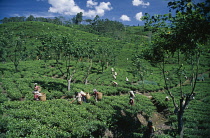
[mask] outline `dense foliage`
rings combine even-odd
[[[101,137],[105,135],[104,132],[107,130],[111,130],[116,137],[122,137],[123,135],[130,136],[134,135],[134,133],[139,133],[143,127],[132,116],[136,114],[140,109],[146,113],[151,114],[154,110],[151,101],[147,98],[143,96],[137,96],[136,99],[138,101],[135,107],[130,107],[127,102],[128,96],[123,96],[109,97],[105,96],[101,102],[93,103],[95,104],[86,103],[82,105],[73,104],[68,101],[63,99],[53,100],[49,100],[45,102],[27,101],[11,101],[5,102],[0,112],[4,112],[4,116],[1,125],[1,132],[5,133],[7,137],[32,137],[36,136],[55,137]]]
[[[210,83],[210,79],[209,78],[204,81],[206,82],[200,81],[198,83],[195,91],[196,93],[195,99],[191,101],[191,103],[187,108],[185,112],[184,119],[185,123],[184,132],[184,136],[187,137],[199,137],[201,138],[209,136],[210,129],[209,122],[210,124],[209,113],[209,108],[210,100],[209,89],[208,87]],[[167,92],[160,92],[158,93],[152,93],[153,98],[155,99],[158,105],[158,107],[160,107],[164,109],[169,109],[166,111],[171,113],[166,115],[168,116],[168,117],[173,126],[176,128],[178,124],[177,123],[176,115],[172,113],[174,110],[172,102],[162,100],[167,96]],[[173,91],[177,91],[174,93],[176,97],[179,97],[179,89],[177,88],[173,88]],[[190,92],[191,88],[189,85],[185,85],[183,89],[186,91]],[[169,132],[169,133],[173,134],[173,131]],[[207,77],[208,74],[203,74]]]
[[[155,107],[152,102],[145,96],[137,94],[135,106],[131,107],[128,103],[129,98],[127,92],[131,90],[147,93],[164,89],[164,82],[161,76],[159,69],[150,65],[147,61],[141,59],[139,63],[145,66],[137,71],[135,58],[130,58],[126,59],[127,64],[120,60],[115,66],[108,65],[103,72],[96,56],[88,78],[88,83],[85,85],[84,81],[86,77],[85,76],[91,63],[87,61],[87,57],[72,58],[70,65],[72,70],[76,70],[72,79],[71,92],[67,91],[67,83],[62,73],[57,67],[57,62],[64,73],[66,66],[62,55],[58,62],[51,58],[44,60],[36,60],[36,56],[32,55],[24,60],[22,58],[18,66],[18,71],[15,70],[14,65],[6,56],[1,65],[1,85],[2,93],[0,99],[1,103],[2,123],[1,128],[2,136],[33,136],[41,133],[46,136],[48,135],[65,137],[76,136],[90,136],[97,137],[105,135],[109,132],[113,135],[117,137],[124,135],[136,137],[142,136],[145,127],[135,119],[137,114],[142,111],[149,117],[155,111]],[[75,92],[83,91],[92,93],[93,88],[99,89],[105,95],[102,101],[95,103],[92,98],[88,104],[77,105],[76,102],[70,103]],[[41,85],[43,91],[47,96],[47,102],[39,102],[33,101],[33,84],[36,82]],[[206,53],[202,58],[200,73],[205,72],[208,66],[208,54]],[[165,93],[154,93],[153,97],[160,103],[165,103],[164,106],[168,106],[164,101]],[[193,121],[186,130],[186,135],[192,135],[194,127],[192,126],[197,123]],[[130,54],[126,49],[127,45],[121,49],[123,54],[132,55],[132,49]],[[175,129],[176,123],[173,115],[169,118]],[[208,103],[208,98],[204,98],[209,96],[208,89],[202,100]],[[172,57],[168,65],[168,70],[174,70],[169,66],[174,62]],[[196,108],[203,104],[203,102],[195,103],[195,110],[201,110]],[[201,130],[205,131],[204,135],[208,134],[208,127],[202,127]],[[140,53],[142,49],[134,47],[133,51]],[[208,83],[202,83],[201,88],[207,88]],[[179,83],[174,79],[172,87],[176,86]],[[119,82],[117,87],[112,85],[112,81]],[[140,76],[141,69],[144,73],[144,77],[142,80]],[[42,38],[51,38],[45,32]],[[34,48],[33,45],[28,45],[27,49]],[[116,81],[113,76],[117,71],[117,76]],[[172,114],[173,110],[169,105],[169,109]],[[129,82],[125,81],[126,77],[129,77]],[[197,94],[202,93],[202,90],[198,90]],[[190,116],[192,108],[186,117]],[[204,115],[208,112],[202,109]],[[123,127],[125,122],[129,127]],[[33,41],[40,44],[39,39],[35,39],[39,42]],[[122,57],[118,51],[119,59]],[[100,38],[100,40],[106,40],[106,38]],[[174,135],[172,130],[169,134]],[[34,37],[29,37],[32,41]],[[198,131],[195,135],[200,135]],[[46,43],[50,44],[47,39]],[[111,71],[113,66],[114,72]],[[44,25],[40,24],[40,28]],[[94,42],[94,46],[98,44]],[[37,33],[34,31],[33,35]],[[207,78],[208,74],[204,76]],[[126,94],[122,96],[118,95]],[[87,122],[87,117],[89,121]]]
[[[98,15],[93,19],[89,19],[83,20],[82,13],[80,12],[74,17],[70,20],[68,20],[61,16],[59,17],[51,18],[37,17],[33,17],[35,16],[31,15],[28,17],[10,17],[8,18],[6,17],[1,20],[0,20],[3,24],[7,23],[16,22],[25,22],[29,21],[38,22],[43,22],[43,24],[48,23],[65,26],[68,27],[73,28],[87,32],[103,36],[113,38],[117,40],[122,40],[126,42],[138,43],[144,39],[148,32],[144,30],[142,26],[134,27],[126,26],[121,23],[121,22],[109,20],[110,19],[101,19]],[[134,29],[133,28],[139,28],[137,29],[132,30]]]
[[[156,30],[152,33],[143,29],[143,27],[126,27],[117,22],[101,19],[97,17],[93,20],[88,20],[89,24],[85,25],[81,24],[82,12],[75,17],[75,25],[63,26],[45,22],[37,22],[32,15],[21,22],[8,22],[0,25],[0,31],[2,35],[0,37],[0,91],[1,89],[0,102],[1,106],[0,111],[0,137],[109,137],[142,137],[146,129],[146,125],[138,118],[141,114],[144,119],[148,121],[158,112],[162,114],[168,121],[166,125],[170,126],[170,129],[164,129],[154,122],[158,130],[155,134],[158,137],[176,137],[178,124],[176,114],[173,103],[180,101],[180,95],[184,96],[192,92],[192,78],[191,74],[196,69],[191,66],[196,65],[198,75],[194,78],[198,81],[193,90],[196,94],[194,100],[186,107],[183,119],[185,123],[184,128],[184,136],[189,137],[205,137],[210,135],[209,118],[209,104],[210,92],[208,88],[210,83],[209,74],[209,44],[206,40],[207,32],[203,40],[207,43],[201,43],[200,39],[195,40],[197,43],[192,42],[196,51],[192,54],[187,41],[182,41],[183,45],[179,44],[174,50],[172,40],[175,34],[182,35],[179,29],[171,28],[172,33],[168,33],[170,27],[162,28],[156,26]],[[103,100],[96,102],[92,96],[88,103],[84,103],[80,106],[73,98],[76,92],[84,91],[92,94],[94,88],[103,93]],[[41,92],[45,93],[47,97],[47,101],[34,101],[32,92],[35,82],[42,87]],[[128,93],[131,89],[136,92],[135,102],[134,106],[129,105],[129,97]],[[168,91],[173,91],[173,98],[166,102],[164,97],[169,96]],[[196,52],[199,52],[199,63],[195,64],[198,58]],[[180,16],[179,20],[189,18],[180,18],[186,15],[183,10],[183,16]],[[193,38],[193,34],[185,37]],[[206,49],[196,50],[201,47]],[[202,35],[197,32],[196,36]],[[153,17],[153,19],[158,19],[158,17]],[[169,3],[172,5],[177,3]],[[205,5],[197,5],[201,7]],[[117,85],[113,83],[117,81]],[[103,31],[104,28],[107,32]]]
[[[162,71],[165,82],[166,88],[168,93],[172,99],[174,106],[175,113],[177,111],[178,131],[180,137],[183,137],[184,125],[184,113],[192,98],[195,94],[195,90],[197,81],[200,63],[201,54],[205,51],[210,49],[206,46],[210,33],[208,28],[210,27],[209,18],[209,8],[210,4],[209,1],[197,3],[190,0],[176,0],[178,1],[169,2],[168,5],[170,9],[169,14],[163,15],[157,15],[150,17],[149,13],[142,19],[146,19],[146,27],[151,29],[154,33],[152,37],[151,47],[145,55],[145,58],[157,63],[161,63],[160,67]],[[183,83],[183,77],[188,78],[189,76],[191,83],[191,91],[185,91],[180,84],[179,87],[179,101],[177,102],[174,96],[173,91],[169,90],[174,75],[176,76],[181,84]],[[168,60],[170,56],[176,58],[173,67],[175,71],[172,73],[167,70],[166,65],[170,61]],[[191,71],[186,71],[186,65],[191,66]]]

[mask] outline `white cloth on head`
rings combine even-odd
[[[129,91],[132,96],[135,97],[135,95],[133,91]]]
[[[86,93],[82,91],[79,93],[85,96],[86,94]]]
[[[75,97],[77,98],[79,102],[82,101],[82,97],[81,93],[77,93],[79,94]]]
[[[33,93],[38,95],[39,93],[39,91],[33,91],[35,92]]]

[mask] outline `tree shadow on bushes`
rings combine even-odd
[[[116,137],[131,138],[135,137],[135,133],[140,133],[141,131],[142,124],[139,121],[136,113],[132,113],[124,111],[124,110],[117,106],[114,107],[114,108],[116,111],[115,115],[112,118],[112,122],[114,126],[112,129],[110,129],[113,133],[115,138]]]
[[[48,82],[35,80],[36,84],[37,82],[38,84],[39,85],[44,89],[48,90],[49,92],[54,91],[59,91],[63,92],[63,88],[67,88],[67,86],[62,83],[54,82],[50,81],[52,82]]]

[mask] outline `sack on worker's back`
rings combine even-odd
[[[102,99],[103,93],[99,92],[98,91],[98,95],[97,99],[100,100]]]

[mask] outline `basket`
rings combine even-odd
[[[100,92],[98,92],[98,94],[97,99],[100,100],[102,99],[103,94]]]
[[[80,101],[76,102],[80,105],[82,105],[82,101]]]
[[[41,96],[39,96],[40,101],[46,101],[46,94],[45,93],[41,93]]]
[[[86,95],[86,99],[90,99],[90,94],[88,92]]]
[[[38,91],[40,92],[41,91],[41,87],[38,87]]]

